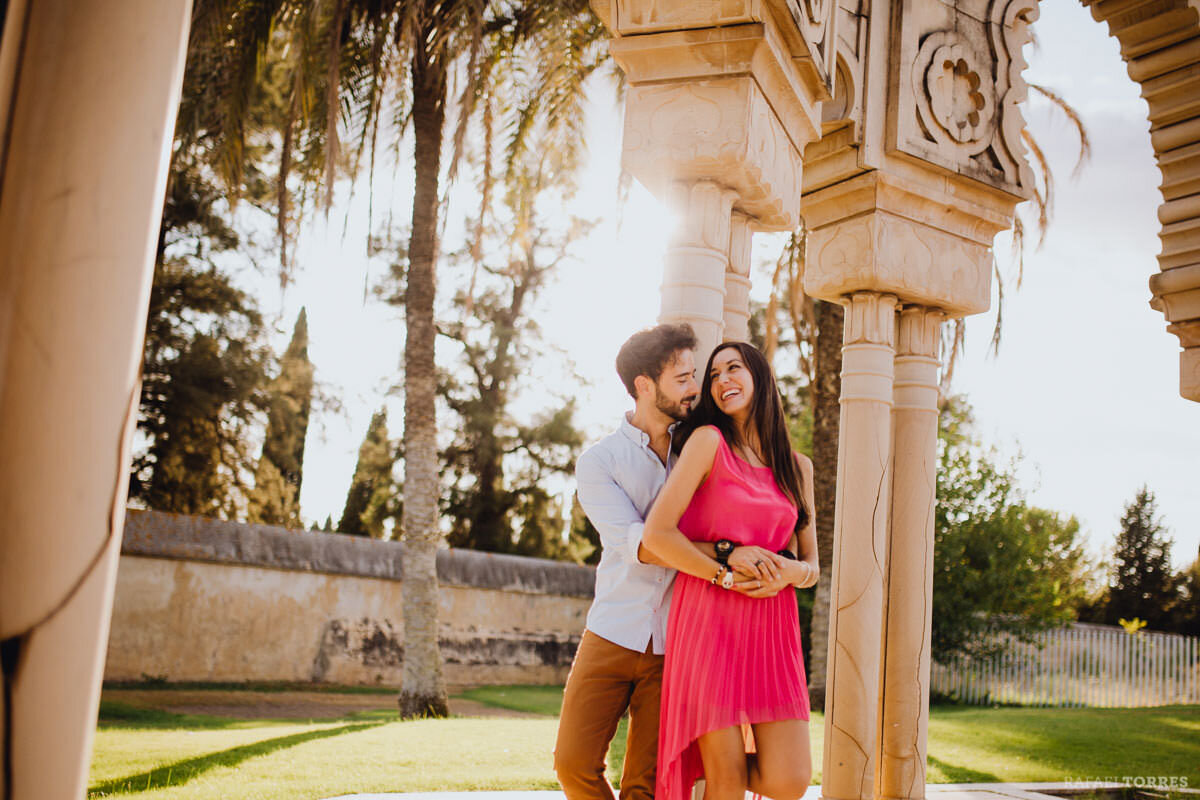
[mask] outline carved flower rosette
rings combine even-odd
[[[981,58],[964,38],[952,31],[938,31],[927,36],[920,46],[912,72],[918,116],[923,129],[938,145],[958,151],[960,157],[971,157],[983,151],[992,142],[997,122],[995,91],[989,62]]]

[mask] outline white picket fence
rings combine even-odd
[[[1132,635],[1115,626],[1076,623],[1037,634],[1033,643],[1025,643],[1006,637],[1002,652],[993,658],[969,664],[931,664],[931,690],[969,704],[1006,703],[1041,706],[1143,707],[1177,704],[1200,704],[1200,638],[1144,631]]]

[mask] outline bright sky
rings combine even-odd
[[[1029,113],[1031,127],[1055,168],[1058,189],[1055,218],[1043,248],[1028,255],[1021,289],[1007,267],[1003,344],[998,358],[986,353],[995,311],[969,320],[966,355],[956,371],[954,390],[969,395],[983,438],[1007,456],[1023,453],[1020,475],[1032,503],[1079,517],[1093,554],[1108,553],[1123,509],[1144,482],[1156,493],[1160,512],[1175,542],[1174,562],[1179,567],[1196,557],[1200,539],[1200,406],[1178,395],[1178,341],[1166,332],[1162,314],[1149,308],[1148,277],[1157,270],[1159,178],[1150,147],[1145,103],[1124,71],[1114,39],[1077,3],[1043,3],[1037,26],[1040,48],[1028,47],[1029,80],[1055,89],[1081,112],[1091,135],[1094,156],[1076,181],[1069,178],[1078,146],[1071,127],[1036,96]],[[590,157],[572,213],[602,220],[539,302],[538,319],[549,343],[571,355],[584,384],[564,385],[561,368],[533,366],[518,393],[533,411],[552,403],[550,389],[578,398],[579,418],[591,441],[607,432],[629,404],[612,368],[616,350],[630,332],[655,322],[669,215],[636,181],[617,227],[620,121],[610,88],[600,86],[589,111]],[[318,380],[343,404],[342,412],[317,415],[309,429],[301,500],[304,517],[315,523],[340,516],[359,447],[372,413],[383,403],[386,387],[400,381],[404,330],[399,316],[363,292],[383,274],[383,264],[365,260],[366,186],[361,182],[352,200],[342,195],[328,222],[314,223],[300,238],[297,281],[281,299],[269,283],[263,290],[264,308],[280,310],[275,346],[282,353],[300,305],[308,306],[311,356]],[[397,221],[409,220],[410,165],[400,164],[391,209]],[[446,241],[452,243],[472,190],[466,182],[452,196]],[[396,397],[388,402],[390,435],[401,433],[402,405]],[[375,231],[386,217],[389,197],[376,183]],[[773,257],[766,237],[756,237],[755,261]],[[996,243],[1002,266],[1009,263],[1003,236]]]

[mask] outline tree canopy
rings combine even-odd
[[[1089,564],[1083,548],[1077,519],[1028,505],[1017,482],[1013,464],[998,463],[995,452],[984,448],[974,434],[970,408],[962,397],[950,398],[940,418],[939,442],[938,499],[935,521],[932,657],[942,663],[956,657],[980,657],[993,652],[999,645],[999,632],[1022,637],[1042,628],[1074,619],[1078,607],[1084,602]]]

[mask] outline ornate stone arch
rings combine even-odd
[[[1194,0],[1137,0],[1120,4],[1098,0],[1080,0],[1098,22],[1106,22],[1110,35],[1117,39],[1130,78],[1139,85],[1149,108],[1150,138],[1162,177],[1160,189],[1164,200],[1158,211],[1162,249],[1158,257],[1160,271],[1150,277],[1151,306],[1165,315],[1169,331],[1177,336],[1183,349],[1180,358],[1180,392],[1183,397],[1200,402],[1200,10]]]

